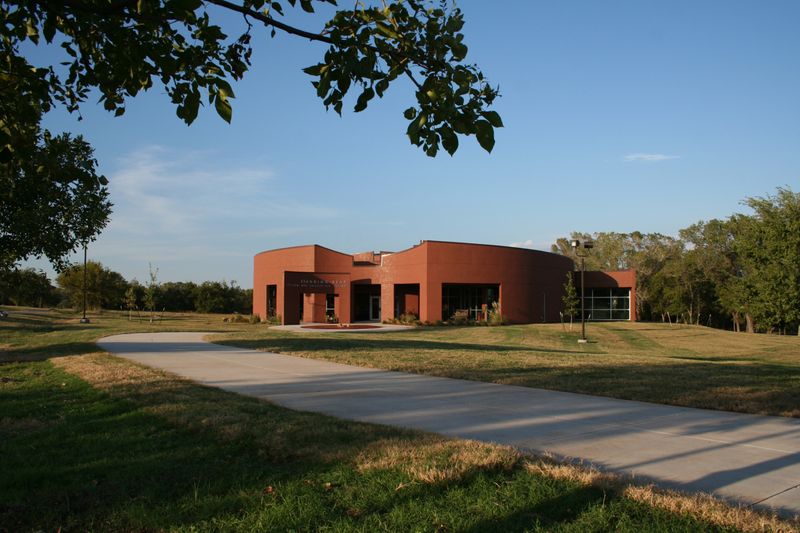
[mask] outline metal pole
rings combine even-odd
[[[89,319],[86,317],[87,299],[87,245],[84,241],[84,253],[83,276],[83,315],[79,323],[89,323]]]
[[[581,257],[581,328],[582,326],[581,335],[581,341],[586,343],[585,326],[585,298],[584,294],[585,286],[584,279],[585,265],[585,261],[584,257]]]

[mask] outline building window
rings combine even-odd
[[[328,322],[334,321],[336,317],[335,312],[335,294],[326,294],[326,317]]]
[[[615,320],[630,320],[630,288],[587,288],[585,292],[585,307],[587,319],[592,321]]]
[[[452,318],[458,313],[466,313],[471,320],[485,320],[485,315],[492,307],[493,302],[499,302],[499,285],[467,285],[446,284],[442,285],[442,319],[447,320]]]
[[[266,289],[267,301],[266,310],[267,316],[264,318],[272,318],[276,316],[277,294],[277,285],[267,285]]]

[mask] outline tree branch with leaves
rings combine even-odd
[[[127,99],[160,83],[176,106],[176,114],[189,125],[195,120],[202,105],[212,106],[225,121],[232,121],[234,92],[230,82],[242,79],[251,64],[253,24],[260,24],[274,35],[277,31],[329,45],[321,61],[303,70],[314,78],[313,87],[325,106],[341,114],[347,94],[357,93],[354,112],[363,111],[375,96],[381,97],[399,77],[409,78],[416,88],[416,103],[404,110],[410,142],[434,157],[441,146],[452,155],[459,148],[459,136],[475,136],[482,147],[490,152],[494,145],[494,129],[503,126],[500,116],[490,108],[498,94],[477,66],[466,62],[468,49],[464,42],[462,12],[451,3],[410,0],[382,2],[373,6],[357,3],[353,10],[341,9],[318,32],[301,29],[278,20],[285,15],[282,3],[270,0],[248,0],[233,2],[226,0],[72,0],[58,1],[0,1],[0,12],[3,16],[0,75],[0,94],[4,83],[12,85],[26,78],[31,105],[45,112],[57,103],[75,112],[93,89],[99,92],[103,107],[119,116],[125,112]],[[20,52],[21,43],[58,45],[64,52],[64,65],[32,66]],[[238,36],[231,39],[215,21],[220,10],[242,14],[243,28]],[[334,0],[287,0],[289,6],[312,14],[318,4],[335,4]],[[0,119],[7,126],[41,118],[6,112]],[[7,155],[14,153],[13,138],[0,126],[0,145]]]

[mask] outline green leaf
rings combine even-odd
[[[426,115],[422,112],[417,118],[411,121],[407,129],[407,134],[412,144],[419,146],[421,144],[420,135],[420,129],[424,126],[427,121]]]
[[[232,116],[232,109],[230,104],[224,99],[218,96],[215,100],[215,107],[217,112],[221,118],[223,118],[226,122],[230,123]]]
[[[451,47],[453,58],[458,61],[462,60],[466,57],[468,50],[467,46],[460,43],[454,43]]]
[[[358,98],[355,106],[354,107],[354,112],[360,112],[366,109],[368,101],[374,97],[374,90],[371,88],[366,88]]]
[[[229,98],[235,98],[235,95],[229,83],[225,80],[221,78],[216,78],[216,84],[218,92],[222,95],[223,99],[227,100]]]
[[[447,21],[445,25],[445,29],[446,29],[448,33],[455,33],[459,31],[463,28],[464,22],[462,18],[458,17],[450,17]]]
[[[382,97],[385,91],[389,88],[389,82],[390,81],[385,78],[377,82],[375,88],[377,93],[379,97]]]
[[[381,34],[392,39],[399,40],[400,37],[393,28],[386,24],[380,22],[376,22],[376,27]]]
[[[38,43],[38,30],[35,23],[33,19],[28,19],[26,23],[26,34],[34,43]]]
[[[405,118],[409,120],[413,120],[416,116],[417,112],[416,108],[412,107],[409,107],[409,108],[405,110],[403,114]]]
[[[494,134],[494,130],[491,124],[486,120],[479,120],[475,123],[476,131],[476,137],[481,147],[488,152],[491,153],[492,150],[495,143]]]
[[[449,155],[453,155],[457,151],[459,143],[457,135],[448,127],[444,127],[440,129],[439,134],[441,138],[442,145]]]
[[[322,63],[310,66],[303,69],[301,70],[305,73],[314,76],[318,76],[321,72],[324,65],[325,64],[320,64]]]
[[[183,117],[182,117],[187,124],[191,124],[196,118],[198,114],[200,102],[198,98],[191,97],[186,99],[184,103],[184,108]]]
[[[50,15],[45,19],[43,27],[43,34],[47,42],[51,43],[54,37],[56,28],[56,18],[54,15]]]
[[[503,123],[500,116],[497,112],[493,111],[485,111],[480,113],[493,127],[498,128],[503,128]]]
[[[337,86],[339,91],[342,95],[346,94],[349,89],[351,82],[350,77],[344,76],[337,80]]]

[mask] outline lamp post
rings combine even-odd
[[[86,315],[87,301],[87,244],[84,240],[84,252],[83,275],[83,315],[81,319],[80,318],[80,323],[84,324],[90,322]]]
[[[575,253],[581,260],[581,336],[578,340],[579,343],[584,343],[588,342],[586,337],[585,328],[585,285],[584,281],[585,265],[585,258],[588,255],[588,251],[593,248],[593,241],[588,239],[584,240],[573,239],[570,243]]]

